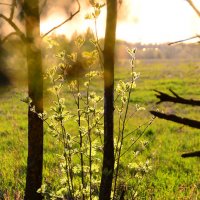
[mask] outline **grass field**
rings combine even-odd
[[[150,146],[145,153],[146,157],[150,155],[151,159],[152,170],[144,180],[142,184],[144,184],[144,190],[140,195],[140,199],[147,199],[166,200],[170,199],[191,200],[200,199],[200,175],[199,164],[200,160],[196,158],[191,158],[185,159],[181,158],[181,154],[185,152],[195,151],[200,149],[200,129],[194,129],[170,122],[164,120],[156,119],[143,136],[150,141]],[[142,73],[137,82],[137,86],[131,97],[131,105],[137,103],[145,107],[146,111],[142,112],[132,120],[128,128],[133,129],[148,120],[151,116],[148,111],[157,108],[161,111],[185,117],[190,117],[194,119],[199,120],[200,109],[183,105],[177,105],[170,103],[164,103],[160,105],[156,105],[156,100],[154,89],[166,92],[170,89],[172,89],[185,98],[199,98],[200,90],[200,81],[199,77],[200,69],[200,62],[180,61],[137,61],[137,66],[136,71]],[[25,185],[26,161],[27,151],[27,110],[26,105],[19,100],[25,96],[27,91],[20,88],[10,88],[7,93],[1,94],[0,101],[0,156],[1,160],[0,165],[0,199],[21,199],[23,196],[23,192]],[[45,133],[44,162],[44,176],[46,181],[50,182],[55,180],[56,169],[57,163],[54,156],[59,150],[53,138],[47,133]],[[127,77],[128,70],[127,69],[128,61],[119,61],[116,71],[116,80],[123,79]]]

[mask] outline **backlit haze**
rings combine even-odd
[[[123,40],[134,43],[134,42],[149,43],[158,43],[171,42],[187,38],[195,35],[200,33],[200,19],[194,11],[187,2],[186,0],[123,0],[122,5],[118,9],[117,38]],[[87,4],[80,1],[81,3],[81,12],[70,21],[63,26],[53,32],[55,34],[64,34],[69,38],[75,31],[80,32],[84,32],[89,27],[94,30],[94,21],[84,19],[85,15],[91,12],[91,8]],[[66,12],[62,7],[61,2],[59,7],[53,6],[48,12],[41,22],[41,32],[44,33],[63,21],[67,18]],[[106,10],[104,7],[97,21],[98,34],[100,38],[104,36],[105,24],[105,20]],[[200,0],[194,0],[195,5],[200,8]],[[75,4],[71,11],[75,11],[76,7]],[[56,0],[55,4],[58,2]]]

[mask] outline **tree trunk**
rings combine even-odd
[[[28,94],[32,101],[32,106],[34,106],[37,113],[43,113],[43,84],[42,67],[41,46],[40,27],[39,4],[39,0],[24,0],[25,20],[26,33],[27,41],[27,56],[28,78]],[[37,114],[31,111],[29,106],[28,111],[28,150],[27,169],[26,184],[25,195],[24,200],[37,200],[42,199],[41,195],[36,192],[41,186],[42,182],[43,150],[43,121],[38,118]]]
[[[8,90],[6,89],[5,88],[5,87],[10,85],[11,84],[9,76],[8,76],[6,68],[7,66],[5,60],[6,62],[6,56],[7,52],[6,51],[3,47],[1,43],[1,36],[0,39],[0,84],[1,94],[3,90],[4,91]]]
[[[104,104],[104,147],[103,164],[101,181],[99,199],[102,200],[109,200],[111,195],[112,185],[114,166],[114,152],[113,129],[113,125],[114,97],[114,62],[115,36],[116,31],[117,11],[117,0],[107,0],[107,12],[106,29],[104,47]]]

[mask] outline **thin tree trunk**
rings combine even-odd
[[[113,129],[113,122],[114,100],[114,60],[115,38],[116,29],[117,13],[117,0],[107,0],[107,14],[106,29],[104,47],[104,103],[104,147],[103,164],[101,181],[99,199],[102,200],[109,200],[111,195],[112,185],[114,166],[114,152]]]
[[[2,44],[1,41],[1,36],[0,38],[0,84],[1,94],[3,89],[3,91],[6,91],[5,86],[7,86],[11,85],[11,82],[6,70],[6,66],[7,68],[6,64],[5,59],[6,61],[6,53],[7,53],[5,49],[4,49]]]
[[[36,112],[41,113],[43,112],[43,87],[42,66],[42,62],[40,42],[41,41],[40,34],[40,27],[39,4],[39,0],[24,0],[25,16],[25,22],[27,41],[27,56],[28,78],[28,94],[32,101],[32,106],[36,106],[35,107]],[[27,171],[26,184],[25,195],[24,200],[37,200],[42,199],[41,195],[36,192],[41,187],[42,181],[42,174],[43,152],[43,121],[38,118],[37,114],[31,111],[29,106],[28,113],[28,148]]]

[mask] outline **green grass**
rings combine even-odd
[[[169,199],[198,199],[200,188],[200,182],[199,159],[195,158],[184,159],[179,156],[183,153],[200,149],[200,130],[194,129],[160,119],[156,119],[146,132],[143,138],[149,140],[150,146],[143,156],[151,158],[153,168],[150,174],[143,180],[144,190],[141,194],[141,199],[154,199],[158,200]],[[157,99],[156,100],[154,89],[167,92],[169,88],[186,98],[197,98],[200,93],[200,83],[199,79],[200,63],[178,62],[173,63],[166,61],[164,63],[158,62],[144,62],[138,61],[136,71],[142,73],[137,82],[137,86],[131,97],[131,104],[130,109],[134,109],[135,103],[146,107],[146,111],[142,111],[129,121],[127,130],[132,130],[139,125],[149,120],[151,116],[148,111],[154,109],[158,109],[167,113],[171,113],[186,117],[190,117],[199,121],[199,108],[192,107],[181,105],[177,105],[170,103],[164,103],[160,105],[156,105]],[[0,166],[0,199],[18,199],[22,198],[25,185],[26,162],[27,152],[27,106],[19,100],[26,95],[25,90],[14,88],[1,95],[0,102],[0,155],[1,159]],[[45,180],[49,182],[58,181],[54,176],[57,172],[58,163],[55,156],[59,149],[53,137],[45,132],[44,161],[44,174]],[[128,78],[128,62],[125,61],[118,64],[116,71],[116,80]],[[100,91],[97,83],[93,88],[97,87],[99,92]],[[66,106],[70,107],[71,103],[68,102]]]

